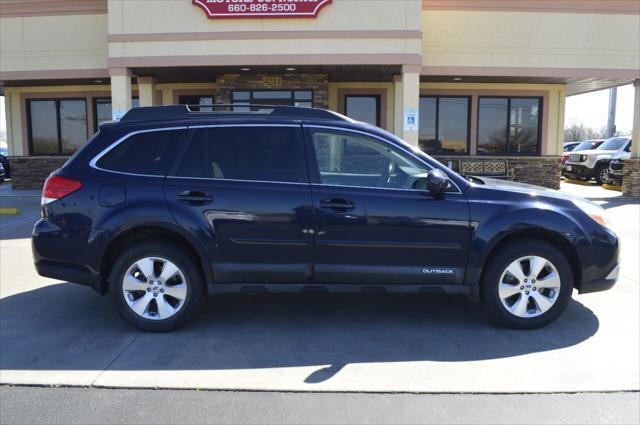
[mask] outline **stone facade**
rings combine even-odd
[[[40,157],[10,157],[11,173],[11,183],[14,189],[42,189],[44,182],[51,172],[61,167],[67,160],[69,156],[44,156]]]
[[[628,196],[633,197],[640,198],[640,158],[636,158],[632,159],[628,159],[624,161],[624,175],[622,188],[623,196]]]
[[[227,104],[232,104],[232,90],[293,90],[304,89],[313,91],[313,107],[319,108],[328,109],[328,76],[325,74],[282,74],[274,75],[258,74],[254,75],[248,74],[228,74],[216,79],[217,87],[215,94],[216,103]]]
[[[456,171],[460,171],[461,163],[466,161],[499,164],[506,161],[506,175],[512,177],[513,181],[531,184],[559,190],[562,170],[561,157],[557,156],[540,156],[534,157],[512,156],[449,156],[445,157],[439,156],[434,157],[447,166],[451,161],[451,168]],[[480,171],[477,175],[483,175]]]

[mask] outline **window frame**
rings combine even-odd
[[[93,116],[92,118],[93,120],[94,129],[96,133],[99,131],[99,127],[97,109],[97,102],[101,100],[110,100],[112,105],[112,97],[104,96],[98,96],[96,97],[92,97],[91,100]],[[139,96],[132,96],[132,100],[137,99],[139,100]]]
[[[518,96],[506,96],[491,95],[487,96],[478,96],[476,131],[476,156],[494,156],[498,155],[503,156],[541,156],[543,122],[544,110],[544,97],[540,96],[528,96],[524,95]],[[511,121],[511,111],[512,99],[537,99],[539,103],[538,120],[536,147],[536,151],[531,153],[517,153],[509,151],[511,139],[510,133]],[[507,118],[505,151],[491,152],[485,153],[479,151],[480,145],[479,135],[480,121],[480,103],[481,99],[507,99]]]
[[[461,98],[467,99],[467,121],[466,152],[462,153],[455,153],[457,152],[449,153],[440,151],[431,153],[422,151],[427,155],[458,156],[467,156],[471,155],[471,125],[472,107],[473,97],[470,95],[442,95],[420,95],[419,100],[424,99],[422,98],[436,99],[436,115],[435,126],[436,130],[435,135],[436,141],[438,140],[439,132],[440,106],[440,99],[443,98],[447,99],[452,98],[456,99]],[[420,143],[419,134],[419,129],[418,132],[418,143]]]
[[[311,107],[315,107],[315,93],[313,89],[300,88],[296,89],[289,89],[285,88],[281,89],[276,88],[264,89],[256,89],[248,88],[246,89],[237,89],[231,90],[231,104],[238,107],[244,107],[249,106],[255,104],[254,92],[290,92],[293,104],[289,106],[294,106],[296,101],[295,96],[295,92],[311,92],[311,99],[308,101],[311,103]],[[234,94],[237,92],[249,92],[249,103],[245,105],[241,104],[236,105],[234,99]],[[257,105],[266,103],[257,103]]]
[[[211,107],[213,111],[214,109],[215,111],[215,95],[213,94],[198,93],[194,94],[178,94],[178,100],[177,104],[182,105],[184,105],[196,107]],[[205,104],[206,105],[199,104],[197,105],[188,103],[184,103],[180,100],[188,97],[209,98],[211,98],[212,102],[211,105]]]
[[[89,135],[89,114],[87,98],[85,97],[65,97],[63,98],[34,98],[26,99],[26,103],[28,146],[29,156],[70,156],[74,153],[64,153],[62,150],[62,138],[60,116],[60,101],[84,101],[85,105],[85,113],[86,127],[85,136],[88,141]],[[57,153],[35,153],[33,142],[32,126],[31,105],[32,101],[51,101],[55,102],[57,130]]]
[[[344,102],[343,107],[344,114],[348,117],[348,98],[376,98],[376,122],[375,126],[381,127],[381,119],[382,113],[381,115],[382,96],[379,94],[345,94],[343,102]]]

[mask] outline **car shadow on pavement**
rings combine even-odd
[[[127,325],[114,311],[109,300],[74,284],[55,284],[0,299],[0,368],[4,370],[101,370],[105,368],[124,371],[222,370],[272,368],[330,365],[311,374],[304,382],[316,383],[328,380],[349,363],[422,361],[455,362],[502,358],[565,348],[585,341],[598,331],[599,321],[592,311],[579,302],[573,300],[562,317],[546,328],[530,331],[521,331],[499,328],[487,322],[480,305],[461,297],[426,295],[234,295],[209,298],[201,315],[193,322],[180,330],[165,334],[142,333]]]

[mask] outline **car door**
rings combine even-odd
[[[455,187],[443,195],[433,195],[426,191],[412,189],[430,167],[404,150],[382,139],[352,130],[308,126],[305,131],[312,182],[312,194],[316,217],[315,262],[314,281],[318,283],[381,284],[458,284],[463,282],[470,233],[469,210],[465,196]]]
[[[176,221],[188,231],[196,235],[206,247],[216,283],[298,283],[311,281],[313,256],[311,196],[300,125],[233,125],[193,128],[190,142],[165,184],[164,192]]]

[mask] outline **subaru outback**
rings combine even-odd
[[[166,331],[184,324],[195,316],[207,295],[235,292],[366,292],[463,294],[483,303],[489,316],[502,325],[515,328],[536,328],[554,321],[568,306],[574,287],[580,294],[612,288],[618,277],[618,240],[606,221],[604,210],[596,204],[548,189],[487,178],[462,176],[388,132],[325,110],[275,106],[246,111],[193,112],[185,106],[134,108],[118,122],[101,125],[98,133],[45,181],[42,197],[42,216],[33,228],[32,243],[35,266],[40,275],[86,285],[110,297],[118,312],[132,324],[146,331]]]

